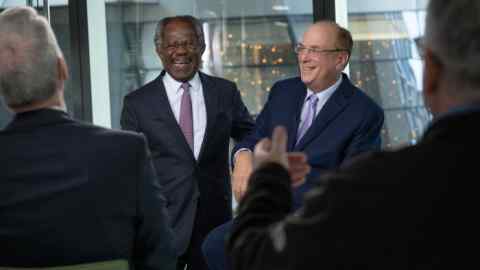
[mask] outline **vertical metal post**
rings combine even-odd
[[[43,14],[47,19],[49,23],[50,21],[50,10],[49,1],[47,0],[43,0]]]
[[[335,21],[335,1],[333,0],[313,0],[313,9],[314,21],[325,20],[331,20]]]
[[[68,9],[69,11],[69,19],[71,42],[71,66],[77,67],[78,72],[71,72],[72,88],[72,92],[75,91],[81,93],[80,112],[75,118],[90,122],[92,122],[92,105],[91,90],[89,44],[88,35],[87,6],[86,1],[82,0],[80,1],[69,1]]]

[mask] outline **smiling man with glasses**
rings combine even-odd
[[[253,121],[241,98],[235,83],[224,79],[208,75],[200,71],[202,54],[206,50],[201,21],[191,16],[166,17],[158,22],[154,38],[155,48],[164,69],[157,78],[125,97],[121,121],[122,128],[143,133],[147,137],[154,159],[154,164],[167,198],[167,206],[175,236],[177,250],[179,257],[177,269],[200,270],[208,270],[199,247],[209,231],[232,218],[230,179],[228,160],[230,138],[241,140],[253,127]]]
[[[314,92],[320,92],[335,84],[339,80],[341,80],[341,73],[347,64],[349,59],[353,44],[350,33],[345,29],[336,26],[336,24],[324,22],[318,23],[310,27],[304,35],[303,42],[298,44],[295,49],[298,55],[298,59],[302,81],[306,84],[309,89]]]
[[[310,185],[310,176],[315,176],[325,170],[335,168],[350,158],[362,152],[381,149],[380,132],[383,122],[383,112],[379,106],[351,83],[347,75],[342,72],[348,63],[353,45],[352,37],[349,31],[330,21],[321,21],[310,26],[304,34],[302,42],[295,46],[295,50],[298,58],[300,77],[283,80],[278,82],[273,86],[266,105],[258,117],[255,132],[240,143],[234,149],[234,158],[233,187],[237,200],[241,200],[247,187],[252,166],[251,151],[256,143],[263,137],[269,137],[275,125],[282,125],[287,127],[289,135],[289,151],[301,151],[307,154],[312,171],[307,180],[297,191],[296,198],[300,198],[303,191],[308,190]],[[292,171],[293,176],[297,173]]]
[[[307,29],[300,44],[295,47],[298,57],[300,76],[279,81],[271,89],[268,100],[256,121],[255,131],[236,146],[233,151],[234,170],[232,179],[233,189],[237,201],[241,201],[248,185],[248,180],[252,170],[252,152],[255,145],[260,139],[271,136],[274,127],[278,125],[286,127],[288,133],[287,152],[302,152],[307,155],[290,153],[290,174],[295,182],[293,209],[300,207],[302,195],[312,187],[317,176],[325,171],[336,168],[358,154],[373,150],[379,150],[381,146],[380,133],[384,118],[382,109],[362,91],[353,85],[346,74],[342,73],[349,60],[353,42],[349,31],[330,21],[322,21],[314,24]],[[221,226],[211,233],[204,244],[203,249],[211,269],[224,269],[229,266],[224,253],[225,234],[230,230],[231,222]],[[311,170],[305,179],[305,170],[309,165]]]
[[[280,128],[274,133],[272,141],[263,141],[256,146],[254,158],[257,170],[253,173],[249,189],[239,207],[239,211],[229,244],[235,270],[357,269],[384,270],[469,269],[478,267],[477,249],[470,246],[477,241],[479,224],[476,214],[478,210],[478,197],[475,176],[478,172],[478,161],[475,157],[480,153],[479,130],[475,128],[480,120],[480,0],[430,0],[427,8],[424,51],[423,96],[425,104],[432,113],[434,120],[425,132],[421,141],[415,145],[365,156],[335,172],[324,176],[320,182],[327,183],[313,188],[305,198],[305,207],[292,215],[288,215],[291,204],[291,180],[289,176],[285,139],[286,134]]]

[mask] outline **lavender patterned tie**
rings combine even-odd
[[[312,94],[306,99],[306,103],[302,111],[302,117],[303,121],[300,124],[297,134],[297,139],[296,144],[298,144],[301,139],[305,134],[313,122],[315,115],[318,101],[318,97],[316,95]]]
[[[184,90],[181,99],[180,111],[179,122],[180,127],[192,151],[194,150],[193,126],[192,105],[189,88],[190,88],[190,84],[187,82],[181,84],[181,88]]]

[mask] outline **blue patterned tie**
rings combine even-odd
[[[318,98],[316,95],[312,94],[306,100],[305,105],[302,111],[302,117],[303,121],[300,124],[297,134],[297,139],[296,144],[298,144],[301,139],[305,134],[313,122],[315,117],[316,110],[318,102]]]

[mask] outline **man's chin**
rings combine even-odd
[[[307,85],[311,83],[313,81],[306,76],[301,76],[301,79],[303,83]]]
[[[180,81],[187,81],[191,79],[194,76],[195,72],[174,72],[170,74],[175,80]]]

